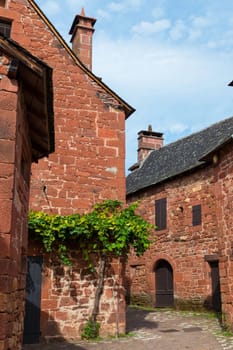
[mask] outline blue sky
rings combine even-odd
[[[68,33],[74,17],[84,5],[86,15],[97,19],[93,41],[93,72],[98,76],[119,95],[137,110],[126,122],[126,169],[137,160],[137,135],[138,131],[147,129],[148,125],[152,125],[154,131],[163,132],[165,144],[169,143],[218,121],[233,115],[233,88],[227,86],[233,79],[233,0],[118,0],[114,1],[98,0],[37,0],[38,4],[65,39],[69,42],[69,37]]]

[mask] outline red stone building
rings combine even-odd
[[[69,47],[33,0],[0,0],[0,31],[11,38],[50,66],[53,70],[54,121],[55,125],[55,153],[48,159],[43,159],[33,167],[30,196],[31,208],[35,210],[64,215],[77,212],[82,213],[90,210],[95,203],[107,199],[117,199],[125,202],[125,119],[135,110],[122,99],[91,72],[92,46],[92,37],[94,30],[95,19],[85,16],[84,10],[76,16],[70,30],[73,50]],[[66,269],[56,265],[52,257],[44,255],[43,251],[31,244],[29,248],[27,298],[24,342],[38,342],[41,336],[47,338],[79,338],[82,327],[89,315],[94,299],[94,280],[86,271],[77,252],[73,254],[75,263],[73,269]],[[106,281],[106,289],[103,294],[100,308],[101,332],[114,334],[125,330],[125,306],[121,278],[121,264],[117,262],[111,266],[112,272]],[[37,282],[38,288],[32,288]],[[38,108],[35,100],[34,109]]]
[[[0,137],[0,257],[0,349],[19,349],[22,341],[25,290],[27,251],[27,223],[29,199],[29,190],[31,163],[36,161],[40,158],[47,156],[54,148],[52,87],[51,82],[52,70],[45,64],[16,43],[1,36],[0,41]]]
[[[155,241],[147,253],[140,259],[133,256],[129,259],[129,264],[127,278],[127,290],[132,302],[152,304],[159,307],[170,306],[185,308],[210,307],[218,311],[222,311],[225,319],[232,327],[233,308],[232,262],[233,208],[232,204],[233,156],[233,117],[215,124],[201,131],[167,145],[163,146],[162,134],[156,133],[151,130],[139,132],[138,163],[131,167],[132,172],[127,176],[127,201],[131,202],[140,199],[140,212],[144,217],[157,226]]]

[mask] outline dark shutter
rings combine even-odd
[[[11,33],[11,22],[2,20],[1,18],[0,20],[0,34],[7,38],[9,38]]]
[[[200,225],[202,221],[201,209],[201,205],[196,205],[192,207],[192,224],[193,226]]]
[[[157,228],[157,230],[162,230],[167,228],[167,200],[168,199],[164,198],[155,201],[155,224]]]

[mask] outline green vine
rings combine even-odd
[[[116,200],[107,200],[95,205],[92,211],[84,215],[74,214],[65,216],[57,215],[51,215],[41,212],[37,212],[31,211],[29,215],[29,233],[31,237],[42,242],[45,248],[46,252],[55,252],[60,258],[62,262],[67,265],[71,264],[68,254],[69,247],[71,242],[77,242],[85,260],[89,262],[89,268],[94,267],[90,257],[94,253],[110,254],[113,256],[121,256],[129,253],[130,247],[132,247],[138,256],[142,255],[150,246],[150,236],[151,232],[155,227],[144,220],[141,216],[136,213],[138,202],[124,208],[122,203]]]
[[[107,258],[126,256],[132,247],[138,256],[142,255],[149,247],[151,243],[150,236],[155,227],[144,220],[141,216],[136,213],[138,202],[124,208],[122,203],[116,200],[107,200],[101,203],[96,204],[91,212],[81,215],[77,214],[65,216],[55,215],[50,215],[40,212],[30,212],[29,219],[29,233],[33,238],[42,242],[47,252],[52,252],[59,256],[62,263],[70,266],[69,251],[72,242],[76,242],[80,251],[87,262],[89,267],[92,271],[96,271],[98,266],[98,280],[95,295],[95,300],[92,312],[83,330],[82,335],[83,339],[89,339],[98,337],[99,331],[99,324],[97,320],[101,295],[104,287],[104,279],[107,261]]]

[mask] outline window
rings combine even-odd
[[[8,38],[10,37],[11,29],[11,22],[0,19],[0,34],[1,34],[6,37]]]
[[[5,7],[6,5],[6,0],[0,0],[0,7]]]
[[[164,198],[155,201],[155,224],[157,228],[157,230],[163,230],[167,228],[167,200],[168,199]]]
[[[192,207],[192,225],[194,226],[201,225],[202,221],[201,209],[201,205],[196,205]]]

